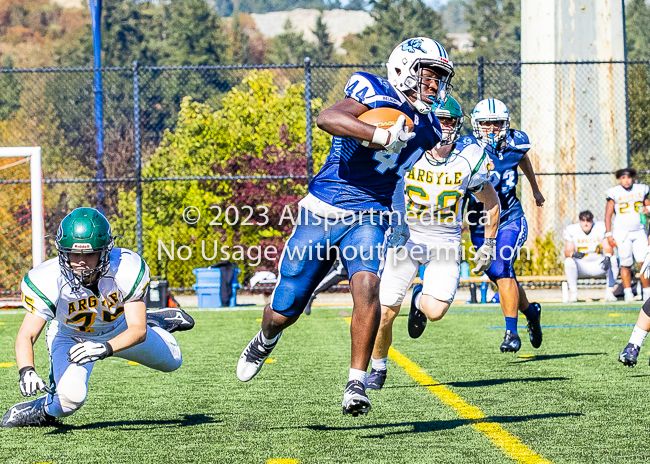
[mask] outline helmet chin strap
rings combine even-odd
[[[427,104],[418,98],[413,102],[412,103],[414,108],[421,114],[426,115],[430,113],[432,109],[432,105]]]

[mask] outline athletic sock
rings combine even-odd
[[[624,288],[624,293],[625,295],[629,295],[629,298],[633,298],[633,293],[631,287],[627,287],[629,288]]]
[[[644,301],[644,302],[650,298],[650,287],[646,287],[648,288],[643,288],[642,293],[642,301]]]
[[[538,312],[535,307],[531,304],[529,303],[528,307],[523,311],[522,312],[526,317],[529,320],[533,319],[534,321],[538,316]]]
[[[371,359],[372,365],[372,369],[379,371],[386,371],[387,369],[387,357],[386,357],[379,359],[375,359],[373,356]]]
[[[517,334],[517,324],[518,318],[516,317],[505,317],[506,330],[511,332],[515,334]]]
[[[276,335],[274,338],[268,339],[265,337],[263,331],[261,331],[261,338],[264,345],[269,346],[274,344],[278,339],[280,335],[281,334]]]
[[[358,369],[350,368],[349,373],[348,382],[353,380],[357,380],[365,384],[366,372]]]
[[[422,292],[419,292],[414,301],[414,306],[415,304],[416,309],[420,310],[420,300],[422,296]]]
[[[648,333],[648,332],[641,329],[637,326],[635,325],[633,331],[629,340],[629,344],[630,343],[639,347],[641,347]]]

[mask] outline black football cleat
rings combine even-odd
[[[427,321],[427,317],[423,312],[416,308],[415,303],[416,296],[422,292],[423,284],[417,284],[413,289],[411,303],[408,320],[408,333],[411,338],[416,338],[420,337],[426,327]]]
[[[521,342],[520,338],[517,334],[507,330],[504,336],[504,340],[500,347],[501,352],[517,352],[521,347]]]
[[[357,380],[352,380],[347,383],[344,394],[344,398],[342,404],[343,415],[350,414],[354,417],[356,417],[360,414],[367,415],[371,408],[371,405],[366,393],[366,389],[364,383]]]
[[[387,376],[387,370],[378,370],[372,369],[370,373],[366,379],[366,388],[373,390],[380,390],[384,384]]]
[[[147,310],[147,325],[155,327],[159,327],[168,332],[171,333],[178,331],[185,331],[190,330],[194,327],[195,323],[192,317],[186,312],[180,308],[163,308],[165,309],[151,310]]]
[[[56,425],[56,419],[50,416],[45,413],[45,403],[47,395],[25,402],[19,403],[11,407],[4,415],[0,423],[0,426],[9,428],[14,427],[39,426]]]
[[[626,366],[633,367],[637,364],[637,359],[640,349],[640,347],[631,343],[628,343],[624,350],[620,353],[618,360]]]
[[[529,334],[529,338],[532,346],[537,349],[541,346],[542,342],[541,314],[541,305],[538,303],[530,303],[536,310],[537,314],[535,320],[528,320],[527,329]]]
[[[278,336],[277,340],[272,345],[265,345],[262,340],[262,330],[260,330],[256,336],[249,343],[240,356],[237,366],[237,376],[240,381],[247,382],[253,378],[260,371],[263,366],[265,361],[279,341],[282,331]]]

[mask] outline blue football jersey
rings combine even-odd
[[[500,222],[500,228],[509,223],[524,216],[523,208],[516,194],[516,188],[518,181],[518,173],[517,168],[520,161],[530,148],[530,143],[527,135],[521,131],[509,129],[504,149],[497,151],[490,146],[484,148],[490,160],[488,164],[489,172],[489,179],[498,194],[501,209]],[[467,203],[468,207],[467,219],[470,225],[471,234],[482,234],[484,230],[480,220],[484,206],[472,195]],[[479,143],[473,135],[468,135],[459,140],[459,144]]]
[[[365,72],[358,72],[353,74],[345,87],[345,95],[371,108],[389,107],[397,109],[410,117],[413,122],[416,135],[399,154],[392,155],[383,150],[377,150],[363,146],[353,138],[333,137],[331,149],[324,165],[309,185],[309,192],[324,202],[343,209],[357,211],[390,211],[393,194],[397,183],[422,155],[427,150],[431,149],[440,141],[441,133],[439,122],[432,112],[427,115],[421,115],[415,112],[402,94],[395,90],[387,80]]]

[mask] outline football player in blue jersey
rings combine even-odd
[[[284,330],[299,318],[315,289],[330,269],[338,253],[347,270],[354,303],[351,325],[351,365],[342,405],[344,414],[367,414],[371,406],[365,391],[365,377],[380,319],[378,270],[383,253],[382,247],[389,222],[386,217],[392,210],[392,198],[396,188],[403,189],[402,179],[424,152],[434,147],[441,139],[441,128],[431,110],[443,104],[452,87],[453,65],[443,47],[436,41],[426,38],[413,38],[400,43],[391,54],[387,63],[387,79],[363,72],[354,73],[345,87],[345,98],[319,113],[317,125],[334,136],[330,152],[323,167],[309,184],[309,194],[299,202],[299,220],[285,245],[279,266],[279,278],[270,303],[264,310],[262,328],[243,351],[237,366],[237,376],[243,382],[249,381],[259,372]],[[382,107],[395,108],[412,119],[414,130],[409,133],[404,127],[404,116],[400,116],[394,126],[386,130],[361,121],[357,118],[368,110]],[[408,228],[404,220],[396,220],[393,214],[389,246],[402,246],[408,237]]]
[[[466,136],[458,144],[479,142],[483,146],[491,160],[490,165],[490,181],[499,195],[501,210],[499,229],[496,248],[496,256],[486,274],[498,286],[501,306],[505,317],[506,329],[504,340],[500,347],[501,352],[517,352],[522,345],[517,331],[517,321],[518,309],[527,317],[529,337],[533,347],[538,348],[542,342],[542,333],[540,320],[541,306],[537,303],[529,303],[525,292],[516,279],[513,266],[520,249],[527,237],[527,224],[521,204],[516,195],[516,188],[518,181],[518,167],[523,171],[531,186],[537,206],[542,207],[545,200],[538,187],[533,168],[527,153],[531,147],[528,137],[524,132],[510,128],[510,115],[505,103],[495,99],[485,99],[478,103],[472,113],[473,135]],[[482,246],[484,239],[483,222],[481,216],[484,206],[471,196],[468,206],[467,222],[469,223],[472,242],[477,249]]]

